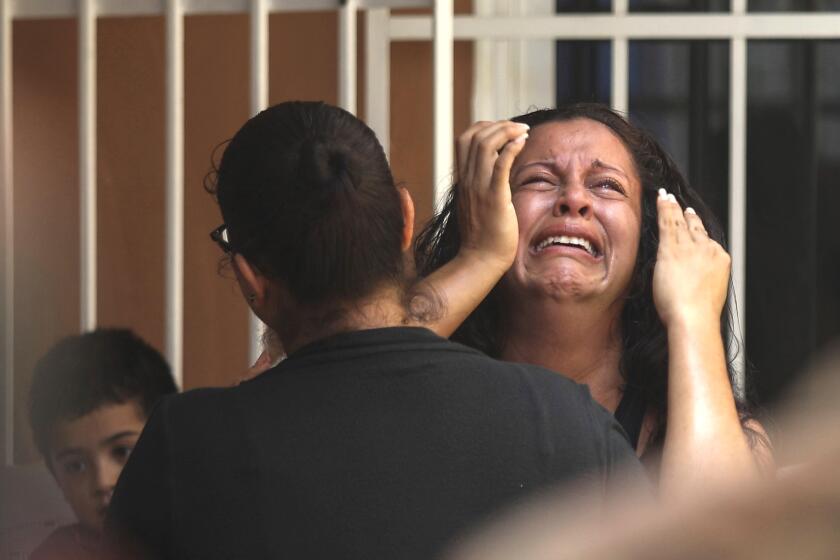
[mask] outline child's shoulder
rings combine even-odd
[[[60,527],[51,533],[29,556],[30,560],[94,560],[104,557],[99,537],[91,531],[86,529],[81,524],[77,523]]]

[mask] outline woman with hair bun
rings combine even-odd
[[[233,388],[195,390],[162,402],[153,414],[120,479],[110,508],[108,528],[119,544],[148,558],[260,558],[427,559],[435,557],[454,536],[500,507],[550,485],[581,475],[604,488],[620,465],[639,475],[640,466],[614,418],[592,401],[585,388],[535,366],[498,362],[420,327],[411,308],[413,204],[406,190],[395,186],[383,151],[372,130],[349,113],[322,103],[288,102],[269,108],[247,122],[228,144],[217,171],[214,191],[225,223],[211,234],[231,260],[242,294],[255,314],[274,331],[288,356],[279,365]],[[522,126],[501,126],[500,168],[507,169],[522,146]],[[445,269],[437,279],[451,281]]]
[[[487,175],[474,170],[493,168],[497,159],[494,133],[508,123],[476,123],[457,142],[457,180],[443,209],[419,236],[416,256],[421,276],[445,267],[458,283],[430,277],[424,290],[444,309],[436,324],[438,333],[503,360],[541,365],[589,386],[595,400],[616,414],[635,448],[659,474],[661,491],[672,497],[696,490],[715,480],[748,477],[762,469],[772,470],[772,456],[765,432],[732,389],[732,372],[724,342],[730,340],[731,321],[727,298],[730,263],[719,224],[667,154],[653,137],[601,104],[582,103],[528,113],[512,120],[530,126],[530,138],[515,160],[504,188],[493,188]],[[481,254],[487,264],[479,275],[474,267],[456,265],[463,252]]]

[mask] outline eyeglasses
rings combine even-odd
[[[210,232],[210,238],[226,253],[231,253],[234,252],[230,243],[226,224],[223,224]]]

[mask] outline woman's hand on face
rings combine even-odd
[[[679,322],[708,321],[718,322],[726,298],[731,262],[729,254],[715,241],[709,237],[699,216],[689,207],[684,212],[673,195],[668,194],[661,188],[657,202],[659,235],[659,245],[653,279],[653,293],[655,305],[662,321],[667,328]]]
[[[509,180],[512,163],[524,145],[529,126],[509,121],[488,122],[483,121],[474,124],[457,139],[456,146],[456,181],[458,192],[457,198],[461,246],[459,254],[487,265],[498,267],[500,271],[506,271],[513,263],[518,242],[518,225],[512,201]]]

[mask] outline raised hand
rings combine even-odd
[[[725,250],[709,237],[701,220],[691,208],[682,209],[674,197],[661,189],[657,204],[660,237],[653,281],[654,304],[668,332],[668,392],[667,429],[663,446],[660,480],[660,493],[670,499],[694,496],[712,483],[739,481],[758,474],[755,458],[768,452],[750,447],[742,429],[728,376],[726,356],[720,326],[720,315],[726,299],[731,260]],[[751,428],[763,433],[761,426],[755,422]]]
[[[512,163],[524,145],[527,135],[528,126],[507,121],[476,123],[460,136],[456,143],[456,163],[455,176],[460,242],[459,251],[453,259],[415,285],[409,298],[411,319],[445,337],[449,337],[481,302],[513,263],[518,243],[518,224],[511,198],[509,179]]]
[[[687,208],[684,212],[673,195],[668,194],[661,188],[657,202],[659,233],[659,244],[653,280],[653,291],[654,301],[661,320],[668,327],[679,321],[692,324],[696,321],[710,321],[717,326],[726,297],[731,261],[727,252],[715,241],[709,237],[702,222],[693,209]]]
[[[457,139],[456,146],[456,168],[455,172],[459,223],[461,242],[460,254],[486,264],[495,265],[502,271],[507,270],[513,261],[518,243],[518,226],[515,211],[511,201],[509,180],[512,163],[524,145],[527,135],[528,125],[507,121],[489,122],[483,121],[474,124]]]

